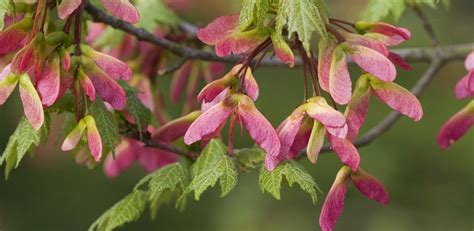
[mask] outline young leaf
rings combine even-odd
[[[258,27],[263,25],[267,14],[267,12],[270,8],[272,0],[244,0],[242,4],[242,9],[240,13],[239,22],[239,30],[243,31],[253,24]]]
[[[263,165],[260,171],[259,182],[260,188],[263,193],[267,192],[271,194],[278,200],[282,199],[281,198],[280,192],[283,179],[287,181],[289,186],[292,187],[296,182],[302,190],[309,194],[314,205],[317,201],[317,191],[320,191],[317,185],[310,174],[305,171],[302,166],[297,163],[293,161],[289,161],[281,164],[274,170],[270,172]]]
[[[218,180],[221,187],[221,197],[227,196],[237,183],[237,172],[234,163],[227,155],[227,148],[221,141],[215,140],[211,140],[195,163],[192,165],[192,181],[185,190],[179,201],[184,199],[188,194],[194,191],[195,200],[199,200],[203,192],[209,187],[214,187]]]
[[[34,145],[38,145],[40,141],[41,130],[35,131],[31,125],[25,117],[23,117],[20,122],[17,128],[13,134],[10,138],[6,148],[3,154],[0,159],[0,166],[5,164],[5,178],[8,179],[11,170],[18,167],[22,159],[25,155],[31,148]]]
[[[109,111],[107,109],[104,103],[100,98],[96,98],[96,100],[90,104],[89,109],[90,114],[94,117],[98,129],[103,143],[105,148],[104,153],[108,153],[110,152],[115,153],[115,147],[118,142],[120,138],[117,126],[115,122],[114,115]]]
[[[398,20],[401,15],[406,9],[405,0],[369,0],[367,7],[364,12],[362,17],[366,20],[371,21],[378,21],[386,17],[391,14],[394,20]]]
[[[236,163],[237,163],[241,170],[245,171],[249,171],[256,168],[261,165],[265,158],[265,153],[262,149],[258,148],[252,148],[250,149],[245,149],[235,150],[234,153]]]
[[[436,9],[438,3],[441,1],[437,0],[414,0],[410,1],[402,0],[370,0],[367,5],[367,7],[363,13],[362,18],[368,21],[378,21],[391,15],[396,22],[406,9],[408,4],[426,5]],[[447,0],[442,1],[445,7],[449,7],[451,1]]]
[[[178,25],[179,19],[163,2],[162,0],[137,0],[135,5],[137,9],[140,13],[140,19],[139,26],[149,31],[153,31],[157,28],[157,23],[162,24],[173,27],[175,27]]]
[[[97,230],[98,231],[106,231],[113,230],[126,224],[137,220],[143,212],[146,205],[147,197],[147,193],[142,191],[136,190],[118,202],[112,207],[103,214],[90,226],[88,230],[91,231]]]
[[[303,44],[304,48],[308,53],[310,50],[310,41],[313,33],[317,32],[320,37],[326,37],[327,35],[325,25],[328,20],[327,12],[327,8],[323,0],[279,0],[278,10],[276,18],[276,28],[277,32],[282,33],[282,29],[287,25],[288,33],[290,37],[294,32],[298,35]]]
[[[137,126],[139,133],[142,134],[142,130],[148,126],[150,124],[152,116],[151,115],[151,111],[143,105],[143,104],[138,98],[136,94],[136,90],[128,85],[128,84],[122,81],[121,80],[120,84],[125,91],[127,96],[127,109],[130,114],[134,119],[135,123]]]
[[[172,198],[173,193],[178,195],[183,192],[185,188],[189,183],[188,170],[179,163],[175,163],[167,166],[152,173],[146,176],[136,185],[135,190],[144,185],[148,183],[150,207],[153,219],[155,218],[158,210],[161,205],[169,202]],[[175,206],[180,207],[180,203]]]

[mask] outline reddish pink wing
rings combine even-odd
[[[459,139],[465,135],[474,124],[474,99],[469,104],[459,112],[449,119],[443,126],[440,131],[437,139],[437,143],[444,149],[448,148],[452,144]]]
[[[230,15],[222,16],[217,18],[212,22],[208,24],[205,28],[199,29],[197,33],[197,37],[203,42],[209,45],[215,45],[235,30],[238,24],[240,14],[234,14]]]
[[[216,133],[217,130],[222,129],[222,125],[233,111],[233,108],[224,104],[224,102],[221,102],[208,110],[198,117],[191,125],[185,134],[184,139],[185,143],[189,145],[198,141],[201,140],[208,135]]]
[[[106,176],[110,178],[114,178],[120,175],[120,173],[131,166],[137,157],[134,150],[131,145],[129,140],[123,139],[121,143],[116,147],[116,152],[115,159],[113,155],[108,155],[106,160],[104,163],[104,167],[103,169]]]
[[[324,202],[319,219],[319,223],[321,227],[322,231],[332,231],[334,228],[338,219],[340,216],[344,208],[344,202],[345,198],[348,188],[348,179],[350,171],[347,167],[343,167],[338,173],[334,182]]]
[[[342,163],[343,163],[348,166],[353,170],[351,171],[356,171],[359,169],[360,163],[360,156],[357,149],[352,143],[352,142],[347,139],[343,139],[339,138],[329,135],[328,138],[331,145],[332,150],[334,150],[338,156]]]
[[[349,56],[365,71],[371,74],[384,81],[388,82],[392,82],[396,77],[397,72],[395,67],[393,63],[386,57],[378,52],[372,49],[365,47],[361,45],[349,44]]]
[[[102,154],[102,141],[94,119],[92,116],[87,116],[86,118],[85,116],[87,139],[88,146],[91,153],[95,160],[95,161],[99,162],[101,158]]]
[[[354,184],[359,191],[366,197],[379,203],[386,206],[389,202],[389,196],[387,191],[382,183],[377,179],[373,176],[369,174],[361,169],[351,174],[351,178]]]
[[[39,130],[43,124],[44,120],[44,116],[43,107],[39,96],[31,81],[29,76],[26,74],[20,75],[20,94],[24,109],[25,115],[32,126],[35,130]]]
[[[140,18],[138,11],[135,8],[129,1],[130,0],[102,0],[102,2],[107,10],[109,12],[116,17],[130,23],[138,23]]]
[[[60,59],[58,55],[53,54],[48,61],[48,65],[45,65],[43,69],[42,75],[38,82],[37,88],[40,95],[42,99],[42,103],[47,106],[50,106],[55,103],[58,98],[60,90]]]
[[[104,72],[115,80],[120,80],[118,79],[126,80],[130,80],[132,76],[132,72],[129,66],[125,63],[111,56],[104,53],[95,51],[90,47],[86,45],[81,45],[81,50],[95,62],[99,68],[103,70]]]
[[[298,108],[281,124],[277,130],[278,135],[281,143],[281,147],[279,155],[286,157],[289,153],[297,134],[303,120],[305,113],[304,115],[304,110],[301,110],[301,108]]]
[[[190,77],[193,66],[193,61],[188,61],[174,74],[173,79],[171,85],[170,93],[171,95],[171,99],[174,103],[178,102],[182,94],[182,93],[186,86]]]
[[[417,98],[410,92],[404,88],[397,84],[384,82],[372,77],[370,81],[373,90],[376,96],[383,102],[393,109],[417,121],[421,120],[423,116],[423,110],[421,104]]]
[[[401,56],[395,53],[392,52],[391,51],[387,57],[392,63],[401,68],[408,71],[412,70],[412,66],[405,61]]]
[[[186,132],[194,121],[201,115],[201,112],[197,111],[195,111],[185,116],[172,121],[164,125],[157,130],[153,135],[153,139],[154,139],[161,142],[170,143],[175,141],[178,139],[183,137],[186,133]]]
[[[370,96],[370,83],[368,78],[365,74],[359,78],[356,84],[353,96],[351,101],[346,108],[345,115],[347,119],[348,128],[348,132],[347,139],[354,140],[358,135],[360,129],[365,121],[368,111]]]
[[[318,77],[319,83],[321,88],[326,91],[329,92],[329,75],[331,67],[333,53],[336,46],[335,44],[326,41],[322,39],[321,39],[319,43],[319,49],[318,70]]]
[[[332,57],[331,65],[329,75],[329,91],[334,101],[340,104],[347,104],[351,100],[352,90],[352,83],[346,61],[346,54],[342,51],[342,47],[337,47],[334,51]]]
[[[238,115],[241,119],[251,137],[260,147],[266,151],[267,155],[275,157],[279,155],[281,143],[275,130],[269,121],[258,111],[253,102],[249,97],[245,95],[241,95],[239,100],[238,111],[237,110]]]
[[[121,110],[125,108],[126,102],[126,96],[124,91],[119,84],[112,79],[101,70],[97,68],[93,69],[86,68],[86,74],[90,79],[94,86],[95,90],[103,100],[109,103],[114,109]]]
[[[59,18],[63,19],[63,20],[70,16],[80,5],[82,2],[82,0],[62,0],[60,4],[58,6],[58,12]]]

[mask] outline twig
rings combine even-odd
[[[241,56],[236,56],[220,57],[213,53],[192,48],[182,45],[161,37],[159,37],[143,29],[135,27],[131,24],[110,16],[101,10],[89,3],[86,6],[86,10],[92,17],[94,21],[107,24],[114,28],[121,30],[129,34],[134,36],[138,39],[164,48],[176,55],[183,58],[192,59],[198,59],[208,61],[213,61],[231,63],[236,63],[243,59]],[[412,62],[427,62],[436,56],[436,51],[431,48],[410,48],[406,49],[398,49],[392,50],[406,60]],[[469,53],[474,45],[474,43],[469,43],[467,44],[457,45],[442,47],[439,48],[442,52],[448,55],[447,59],[462,59]],[[282,64],[279,60],[267,58],[261,61],[261,65],[266,66],[273,66],[288,67],[284,64]],[[301,66],[303,62],[298,58],[295,62],[295,64]]]
[[[182,67],[188,60],[188,58],[182,58],[178,60],[174,64],[162,70],[159,70],[158,74],[161,76],[163,76],[174,72]]]
[[[420,7],[416,4],[414,4],[411,8],[415,13],[422,23],[423,27],[427,34],[433,46],[439,46],[440,44],[439,40],[438,40],[433,28],[433,27],[429,20]]]

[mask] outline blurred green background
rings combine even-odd
[[[470,131],[467,136],[447,151],[441,151],[435,142],[438,130],[449,117],[464,106],[468,102],[455,100],[453,90],[456,81],[466,74],[461,61],[450,64],[443,68],[421,98],[426,116],[418,124],[404,117],[393,129],[368,147],[359,149],[362,156],[362,167],[383,181],[390,193],[391,201],[387,207],[383,207],[363,197],[354,187],[350,188],[346,201],[346,206],[335,230],[392,231],[416,231],[421,230],[444,231],[466,231],[474,229],[474,132]],[[27,231],[85,230],[103,212],[128,193],[145,172],[137,165],[114,180],[109,180],[103,175],[101,165],[92,170],[76,165],[72,156],[50,146],[38,149],[33,158],[25,158],[19,169],[15,170],[8,181],[0,180],[0,231]],[[281,201],[274,200],[270,195],[261,193],[258,188],[258,173],[239,173],[239,184],[228,197],[221,199],[217,190],[211,190],[205,193],[200,202],[191,201],[184,212],[179,212],[170,205],[162,208],[156,221],[151,221],[148,212],[138,221],[120,230],[162,230],[257,231],[320,230],[317,222],[321,205],[326,195],[320,193],[318,205],[314,206],[308,196],[296,188],[284,188]],[[261,97],[256,104],[276,127],[302,100],[301,86],[301,72],[282,69],[261,69],[254,73],[261,88]],[[454,0],[451,9],[426,10],[443,44],[474,42],[474,4],[472,0]],[[307,160],[301,161],[314,177],[324,193],[328,191],[341,164],[334,154],[324,154],[317,165],[311,165]],[[13,98],[0,108],[0,149],[3,150],[22,113],[17,92]],[[215,16],[227,12],[236,11],[230,8],[236,1],[216,1],[206,0],[194,5],[186,17],[203,25]],[[356,20],[366,1],[341,1],[329,3],[333,17],[351,20]],[[428,46],[428,41],[413,13],[407,11],[398,24],[410,29],[414,36],[405,46]],[[400,71],[397,82],[409,88],[422,74],[427,64],[416,64],[412,72]],[[365,128],[375,124],[389,112],[386,106],[372,99],[369,118]],[[236,141],[239,146],[249,145],[248,137]],[[359,71],[355,70],[352,75],[356,77]],[[164,80],[163,89],[169,82]]]

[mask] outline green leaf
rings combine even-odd
[[[235,150],[234,153],[235,160],[241,170],[245,171],[249,171],[258,167],[262,165],[261,164],[264,160],[265,156],[265,152],[262,149],[258,148],[253,148],[249,149],[245,149]]]
[[[146,107],[143,104],[138,98],[136,92],[136,90],[123,81],[120,82],[120,84],[125,91],[127,96],[127,109],[130,114],[134,119],[136,125],[140,134],[141,135],[142,135],[143,129],[147,127],[151,122],[152,116],[151,111]]]
[[[138,25],[143,28],[149,31],[154,31],[157,25],[161,24],[173,27],[177,27],[178,23],[179,23],[179,19],[174,12],[170,9],[160,0],[137,0],[135,5],[140,14],[140,21]]]
[[[8,179],[10,171],[17,168],[25,155],[32,147],[33,145],[37,146],[39,144],[41,135],[41,130],[37,131],[36,132],[24,116],[20,122],[17,128],[13,134],[10,138],[6,148],[0,159],[0,165],[5,165],[5,178]]]
[[[400,17],[410,4],[426,5],[431,7],[436,8],[440,0],[370,0],[367,5],[367,7],[363,13],[362,18],[369,21],[378,21],[387,17],[391,15],[394,20],[398,21]],[[449,0],[442,0],[445,7],[449,7]]]
[[[394,19],[398,20],[401,15],[406,8],[406,6],[404,0],[370,0],[368,3],[367,7],[363,13],[362,18],[369,21],[378,21],[386,17],[390,14],[391,14]]]
[[[259,182],[260,188],[263,193],[267,192],[274,196],[277,200],[281,200],[280,190],[281,192],[281,185],[284,178],[287,181],[289,186],[292,187],[296,182],[302,190],[309,194],[314,205],[317,201],[317,191],[320,191],[317,185],[309,173],[305,172],[307,171],[295,161],[290,161],[281,164],[274,170],[270,172],[263,165],[260,171]]]
[[[89,109],[90,114],[94,117],[97,126],[103,143],[105,148],[103,153],[107,153],[111,152],[115,155],[115,147],[118,142],[120,138],[114,115],[109,111],[107,109],[103,101],[98,97],[97,97],[95,101],[90,104]]]
[[[242,9],[240,13],[239,22],[239,30],[246,30],[249,26],[254,25],[258,27],[263,26],[267,13],[271,6],[272,0],[244,0],[242,4]]]
[[[0,0],[0,31],[3,30],[4,26],[4,19],[6,14],[14,11],[15,6],[14,5],[12,1],[13,0]]]
[[[299,36],[299,40],[303,43],[303,46],[308,53],[310,50],[310,41],[314,32],[316,32],[321,37],[327,37],[327,32],[325,26],[328,20],[328,11],[326,6],[324,0],[280,0],[279,2],[276,20],[276,31],[281,34],[285,25],[287,25],[288,33],[290,37],[294,32]]]
[[[189,176],[188,170],[179,163],[175,163],[167,166],[156,171],[146,176],[136,185],[135,190],[138,190],[138,188],[146,184],[148,185],[150,206],[152,217],[155,218],[158,210],[161,205],[169,202],[172,198],[172,194],[180,195],[188,184],[189,182]],[[176,207],[180,207],[180,204],[176,203]]]
[[[147,193],[142,191],[136,190],[118,202],[97,219],[89,228],[89,231],[93,231],[95,230],[102,231],[106,231],[113,230],[126,224],[127,223],[135,221],[140,217],[146,205],[147,197]]]
[[[120,45],[123,41],[125,34],[125,32],[116,29],[111,27],[107,27],[102,34],[98,37],[96,41],[94,41],[94,46],[99,47],[116,47]]]
[[[66,112],[75,113],[76,107],[76,100],[74,96],[71,92],[66,92],[64,95],[49,108],[48,107],[48,111],[52,113],[61,114]]]
[[[227,148],[220,140],[211,140],[195,163],[192,165],[192,180],[181,197],[180,200],[184,199],[190,192],[194,191],[195,200],[199,200],[203,192],[209,187],[214,187],[218,180],[221,187],[221,197],[227,196],[237,183],[237,172],[234,163],[227,155]]]

